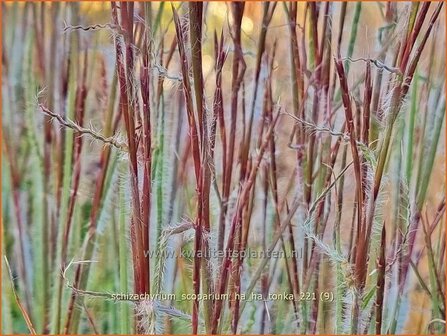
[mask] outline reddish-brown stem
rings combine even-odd
[[[354,170],[356,182],[356,192],[358,208],[357,215],[357,232],[356,255],[355,263],[356,265],[356,283],[359,289],[363,288],[366,276],[367,266],[366,257],[367,259],[367,242],[368,238],[364,229],[363,220],[363,206],[364,208],[363,197],[362,172],[360,159],[357,147],[352,110],[347,81],[345,75],[343,64],[338,58],[335,62],[339,78],[346,119],[346,126],[350,141],[352,154],[354,165]]]
[[[229,271],[231,264],[231,253],[234,247],[234,238],[238,223],[241,215],[241,211],[247,203],[249,194],[254,183],[264,153],[269,143],[269,139],[272,135],[275,126],[280,114],[279,112],[271,124],[267,132],[260,148],[259,147],[258,155],[253,165],[249,175],[242,187],[238,198],[235,212],[230,229],[227,245],[225,251],[226,251],[221,268],[221,275],[216,288],[217,293],[224,294],[227,284]],[[213,310],[212,329],[213,334],[217,333],[220,317],[222,305],[222,300],[216,300],[215,305]]]

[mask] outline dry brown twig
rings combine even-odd
[[[43,113],[55,119],[62,125],[69,128],[74,130],[82,135],[87,134],[95,139],[100,141],[107,145],[111,145],[120,150],[128,151],[128,147],[122,142],[118,140],[118,136],[116,135],[110,137],[106,137],[100,133],[90,128],[86,128],[82,127],[71,120],[65,118],[58,114],[53,112],[47,108],[42,104],[38,104]]]

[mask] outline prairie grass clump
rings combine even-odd
[[[357,3],[311,2],[186,2],[113,2],[3,3],[2,70],[2,333],[75,334],[93,333],[114,334],[242,334],[366,334],[445,333],[445,183],[444,179],[445,53],[445,12],[442,2]]]

